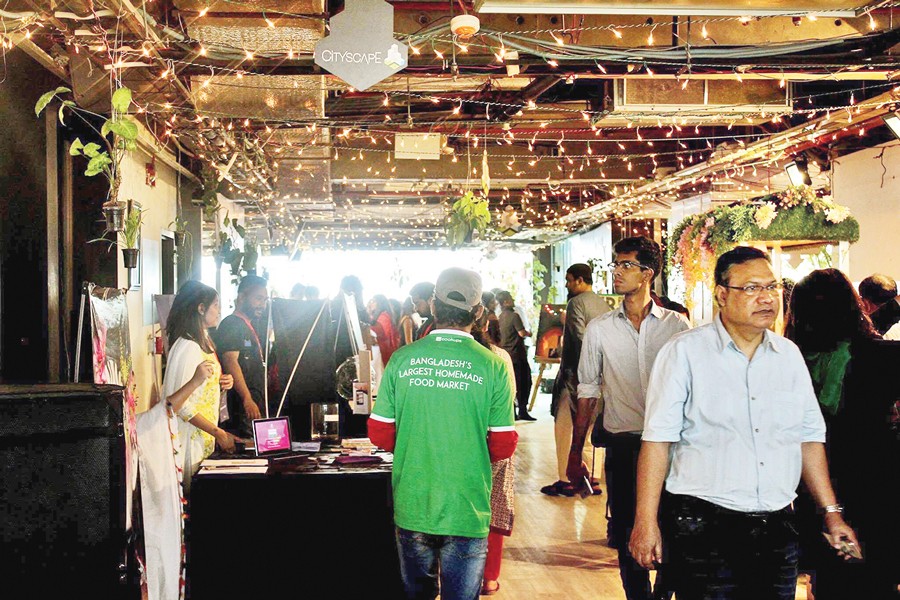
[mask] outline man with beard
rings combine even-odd
[[[615,292],[625,296],[619,308],[591,321],[585,333],[578,369],[577,408],[567,471],[570,482],[582,481],[588,472],[581,456],[587,431],[599,397],[603,398],[603,426],[607,440],[604,464],[611,517],[608,526],[608,534],[618,551],[619,570],[627,600],[648,600],[652,597],[649,573],[631,557],[625,545],[634,522],[637,463],[644,421],[645,400],[652,367],[660,348],[677,334],[690,328],[682,315],[655,305],[650,294],[652,283],[661,270],[661,252],[657,243],[645,237],[630,237],[620,241],[614,246],[615,260],[609,266],[613,270]]]
[[[432,314],[430,306],[430,302],[434,294],[435,286],[429,282],[420,282],[411,288],[409,296],[415,311],[422,318],[422,322],[416,331],[414,336],[414,340],[418,340],[428,335],[434,326]]]
[[[252,439],[252,420],[260,418],[264,407],[266,377],[261,338],[251,322],[262,318],[267,301],[267,281],[260,276],[248,275],[240,281],[234,313],[222,320],[214,335],[216,349],[224,373],[233,375],[234,385],[227,395],[228,419],[222,422],[221,427],[243,438]]]
[[[542,493],[553,496],[563,495],[569,497],[574,495],[573,482],[569,482],[566,472],[573,431],[573,425],[576,408],[578,380],[577,372],[586,326],[594,319],[610,311],[609,304],[592,290],[593,280],[592,271],[589,265],[582,263],[575,263],[568,268],[566,274],[566,288],[568,292],[560,368],[554,384],[551,403],[551,413],[554,418],[554,427],[557,456],[558,480],[554,483],[540,488]]]

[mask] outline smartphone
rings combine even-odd
[[[856,559],[861,560],[863,557],[861,552],[858,546],[844,539],[840,539],[838,542],[840,546],[840,551]],[[833,544],[835,540],[833,535],[823,531],[823,536],[825,537],[829,544]]]

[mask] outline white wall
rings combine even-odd
[[[557,301],[564,304],[566,298],[565,281],[565,273],[569,266],[576,263],[586,263],[591,259],[599,260],[602,265],[612,260],[612,226],[610,222],[606,222],[589,232],[584,234],[571,237],[562,242],[554,247],[553,256],[552,284],[556,287],[558,295]],[[595,280],[593,289],[598,292],[609,291],[603,289],[603,282]],[[558,272],[555,267],[559,267]]]
[[[152,295],[161,293],[161,239],[163,231],[169,231],[169,225],[177,216],[177,190],[178,180],[176,172],[157,158],[156,163],[157,178],[155,188],[146,185],[145,166],[152,159],[149,152],[139,148],[124,159],[122,172],[123,178],[119,199],[125,201],[131,199],[139,203],[144,211],[141,238],[142,247],[139,266],[142,270],[140,289],[129,290],[127,297],[131,342],[139,412],[148,409],[151,400],[158,396],[161,383],[161,366],[159,357],[150,352],[150,341],[159,327],[153,324],[156,318],[155,309],[152,305]],[[118,287],[127,288],[129,284],[128,270],[124,268],[120,250],[118,256]]]
[[[848,155],[833,161],[832,195],[836,202],[849,207],[851,214],[860,222],[860,241],[850,247],[850,271],[848,275],[852,281],[857,282],[875,272],[883,273],[900,280],[900,250],[895,241],[900,228],[900,147],[897,141]]]

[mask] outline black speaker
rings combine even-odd
[[[126,572],[129,566],[125,525],[125,441],[122,422],[123,388],[116,386],[101,386],[90,384],[49,384],[45,385],[0,385],[0,558],[4,595],[34,598],[74,597],[131,598],[136,591]]]

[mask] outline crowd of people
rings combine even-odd
[[[586,440],[605,448],[609,545],[617,549],[622,583],[627,599],[793,598],[799,570],[812,572],[816,598],[894,598],[897,591],[897,520],[885,487],[898,473],[897,388],[891,369],[900,364],[900,324],[900,299],[893,279],[879,275],[866,278],[857,291],[840,270],[817,270],[797,283],[787,298],[765,252],[742,246],[722,255],[714,268],[717,313],[712,323],[692,328],[684,308],[652,293],[663,264],[659,245],[644,236],[618,241],[610,268],[621,305],[613,310],[593,292],[592,268],[574,263],[566,272],[567,301],[559,371],[552,394],[558,480],[540,491],[552,496],[573,496],[580,488],[597,486],[586,466]],[[395,521],[402,576],[408,598],[470,599],[498,591],[503,539],[513,531],[515,420],[535,420],[527,411],[533,376],[524,341],[532,334],[509,291],[484,291],[479,274],[463,269],[447,269],[433,283],[418,283],[401,303],[376,294],[363,306],[362,283],[353,275],[342,280],[342,291],[353,294],[360,320],[368,324],[385,366],[367,431],[373,443],[394,453],[393,482]],[[178,293],[168,321],[169,355],[162,396],[185,492],[201,461],[217,447],[230,452],[260,415],[266,375],[261,341],[254,325],[267,303],[267,280],[249,275],[240,284],[234,313],[220,322],[217,292],[198,282],[187,282]],[[787,307],[785,336],[772,333],[783,304]],[[298,285],[291,296],[317,299],[318,290]],[[659,569],[653,586],[648,570]]]

